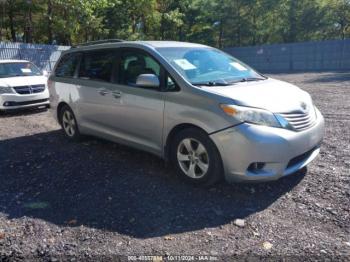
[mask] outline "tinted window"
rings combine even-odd
[[[82,60],[79,71],[79,77],[82,78],[94,80],[107,81],[109,82],[111,79],[111,75],[113,64],[114,56],[112,51],[106,51],[98,51],[85,53]]]
[[[121,58],[120,74],[121,76],[120,83],[131,86],[136,86],[136,81],[138,76],[142,74],[154,74],[160,78],[160,67],[159,63],[150,56],[144,53],[135,51],[127,51],[122,53]]]
[[[72,54],[68,54],[62,57],[62,58],[56,68],[55,75],[55,76],[60,77],[73,77],[79,60],[80,54],[74,53]]]

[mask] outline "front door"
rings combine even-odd
[[[124,140],[146,150],[151,151],[158,155],[162,154],[163,146],[162,136],[163,130],[164,93],[160,91],[160,87],[149,88],[136,85],[137,77],[142,74],[154,74],[161,80],[161,66],[155,59],[143,51],[135,49],[121,49],[120,56],[116,72],[116,82],[112,94],[114,101],[115,111],[119,118],[110,120],[118,134]]]

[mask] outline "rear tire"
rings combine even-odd
[[[75,141],[80,141],[81,137],[76,119],[74,114],[70,107],[68,105],[64,105],[60,110],[59,115],[59,121],[62,127],[62,129],[64,133],[70,140]]]
[[[213,142],[205,132],[196,128],[189,128],[183,130],[176,134],[171,144],[170,151],[170,158],[172,163],[175,168],[178,175],[184,180],[193,184],[208,186],[213,185],[223,178],[223,172],[222,161],[218,150]]]

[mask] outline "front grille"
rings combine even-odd
[[[14,87],[14,90],[19,94],[23,94],[21,95],[27,94],[31,94],[40,93],[44,91],[45,89],[45,85],[29,85],[27,86],[20,86]]]
[[[279,115],[283,117],[286,121],[287,120],[290,125],[294,130],[298,131],[302,131],[307,129],[313,126],[316,122],[316,115],[314,110],[313,108],[307,112],[302,112],[304,113],[299,112],[287,113],[279,113]]]

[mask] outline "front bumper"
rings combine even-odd
[[[222,157],[225,173],[225,177],[227,181],[265,181],[276,180],[284,176],[292,174],[301,169],[311,162],[318,154],[320,150],[319,146],[323,138],[324,132],[324,119],[317,109],[317,120],[315,125],[308,129],[300,132],[297,132],[286,129],[255,125],[244,123],[239,125],[211,135],[212,140],[214,141]],[[253,163],[259,163],[259,168],[251,169]]]
[[[0,97],[0,110],[5,110],[16,109],[32,107],[46,106],[50,104],[49,99],[49,92],[47,88],[43,91],[44,92],[33,94],[28,94],[24,95],[12,93],[6,94],[1,94]]]

